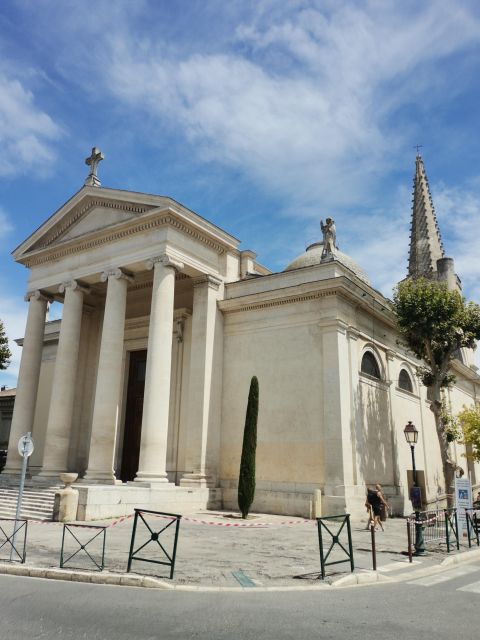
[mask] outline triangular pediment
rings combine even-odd
[[[144,202],[138,197],[143,194],[115,192],[103,189],[85,187],[81,190],[43,224],[12,253],[16,260],[27,254],[53,248],[61,244],[94,235],[105,230],[125,223],[132,219],[136,219],[154,209],[168,207],[169,199],[161,196],[146,196]]]
[[[149,194],[86,186],[78,192],[20,245],[13,252],[14,259],[28,266],[54,259],[73,247],[85,249],[123,237],[128,233],[144,232],[146,225],[171,225],[222,252],[228,247],[237,248],[238,240],[169,197]]]
[[[34,243],[30,245],[29,250],[37,250],[52,247],[64,242],[96,233],[123,223],[133,218],[137,218],[157,206],[114,200],[100,196],[95,197],[90,195],[82,199],[72,207],[62,212],[61,216],[50,228],[46,229]]]

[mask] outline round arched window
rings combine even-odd
[[[400,372],[399,379],[399,388],[407,391],[413,393],[413,386],[411,378],[408,372],[404,369],[403,368]]]
[[[361,372],[380,380],[381,376],[379,366],[377,361],[375,357],[372,352],[368,351],[363,355],[361,366]]]

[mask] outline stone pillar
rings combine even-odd
[[[81,286],[77,281],[73,280],[61,284],[58,291],[65,294],[62,318],[52,386],[52,390],[45,439],[43,465],[39,476],[56,477],[67,470],[68,457],[73,409],[76,388],[78,359],[83,308],[83,302],[84,294],[88,292],[88,288]]]
[[[398,452],[395,429],[394,408],[394,395],[395,385],[392,384],[394,379],[398,380],[398,367],[394,367],[395,357],[395,351],[388,349],[386,352],[386,375],[388,387],[389,419],[390,425],[390,437],[392,457],[391,461],[392,473],[392,483],[397,491],[400,483],[399,478],[398,459]]]
[[[343,321],[334,319],[319,322],[322,327],[323,383],[323,400],[324,404],[323,421],[325,456],[325,494],[323,498],[325,515],[343,512],[355,491],[354,482],[354,453],[352,447],[351,424],[352,415],[351,406],[349,347],[346,332],[347,326]]]
[[[213,365],[215,340],[215,330],[221,320],[221,313],[217,308],[217,302],[221,280],[208,275],[194,281],[191,351],[189,383],[188,414],[188,422],[186,438],[186,463],[185,467],[188,471],[180,481],[180,486],[209,486],[213,484],[209,475],[207,456],[207,438],[212,438],[212,414],[214,409],[212,400],[214,369]]]
[[[127,290],[128,282],[133,279],[120,269],[105,271],[100,278],[103,282],[107,281],[107,291],[99,357],[90,443],[88,467],[84,481],[115,484],[114,464],[115,442],[118,418],[122,379],[122,364]]]
[[[16,395],[11,427],[6,465],[2,473],[20,474],[22,463],[22,459],[18,453],[17,445],[20,437],[29,431],[33,431],[33,427],[41,363],[47,305],[49,298],[39,291],[27,293],[25,299],[29,302],[29,306],[17,386]]]
[[[147,261],[147,269],[154,269],[152,297],[149,330],[145,385],[139,465],[135,481],[158,482],[167,482],[166,466],[170,395],[174,299],[175,270],[183,268],[183,264],[175,261],[166,255]]]

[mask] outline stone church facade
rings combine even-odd
[[[411,419],[420,431],[416,458],[427,502],[444,494],[438,443],[425,389],[416,376],[416,360],[398,345],[395,324],[387,299],[372,287],[366,273],[332,243],[316,242],[281,272],[274,274],[257,262],[255,252],[241,250],[236,238],[170,198],[101,187],[95,168],[102,156],[95,148],[87,163],[92,168],[85,185],[13,252],[14,259],[29,268],[28,315],[4,477],[18,475],[21,461],[15,449],[20,435],[31,429],[36,446],[28,471],[39,484],[53,482],[65,470],[79,473],[79,520],[122,515],[139,506],[175,511],[210,507],[236,509],[236,490],[250,377],[257,375],[260,387],[257,460],[257,489],[253,510],[306,516],[346,512],[363,516],[366,484],[381,482],[396,513],[409,511],[407,471],[410,467],[410,454],[402,428]],[[459,286],[451,260],[444,255],[422,159],[416,158],[409,275],[425,274],[447,280],[450,286]],[[480,380],[470,352],[464,352],[452,365],[458,380],[446,399],[455,413],[480,398]],[[463,447],[453,444],[458,462],[465,468],[475,486],[479,484],[480,468],[462,457]],[[54,300],[63,302],[62,321],[46,321],[48,302]]]

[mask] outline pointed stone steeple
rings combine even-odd
[[[442,242],[423,161],[418,153],[416,159],[416,167],[413,185],[413,198],[408,273],[408,277],[437,277],[437,260],[444,258],[445,253]]]

